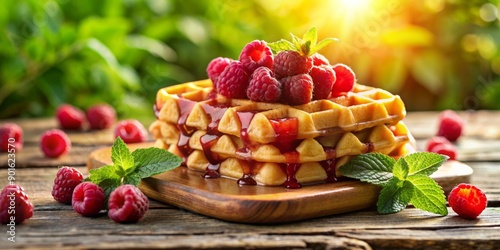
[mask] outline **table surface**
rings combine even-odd
[[[500,249],[500,243],[500,169],[500,111],[468,111],[459,113],[466,121],[465,132],[457,144],[459,151],[459,159],[473,168],[474,172],[470,181],[485,192],[489,201],[486,210],[475,220],[460,219],[449,207],[449,216],[438,216],[410,207],[397,214],[379,215],[374,209],[370,209],[291,223],[271,225],[254,225],[227,222],[207,217],[152,200],[149,209],[144,218],[135,224],[117,224],[104,214],[94,218],[83,217],[74,212],[70,206],[57,203],[51,196],[52,183],[58,166],[65,165],[75,166],[86,176],[88,172],[85,166],[89,153],[99,148],[112,146],[112,130],[75,132],[68,132],[73,144],[70,154],[57,159],[44,158],[39,148],[39,137],[45,130],[57,127],[55,119],[13,120],[24,129],[25,141],[23,150],[16,153],[15,183],[22,185],[35,207],[34,217],[15,227],[15,243],[8,241],[8,228],[5,224],[0,239],[0,248],[15,249],[19,248],[48,249],[61,248],[75,249],[146,248],[174,248],[289,249]],[[405,119],[421,150],[437,129],[437,112],[410,112]],[[3,188],[7,183],[7,154],[0,153],[0,184]]]

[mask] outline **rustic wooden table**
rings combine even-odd
[[[24,149],[16,154],[15,183],[23,185],[36,209],[32,218],[15,227],[15,243],[8,240],[7,226],[0,230],[0,249],[17,249],[21,248],[42,249],[66,248],[71,249],[150,248],[176,248],[287,249],[500,249],[500,164],[500,112],[487,111],[461,113],[467,123],[465,133],[458,143],[460,160],[472,167],[474,171],[470,182],[484,190],[489,200],[488,206],[477,220],[466,220],[459,217],[449,208],[449,215],[442,217],[409,207],[398,214],[380,215],[371,209],[291,223],[272,225],[258,225],[231,223],[203,216],[159,202],[151,201],[150,210],[138,224],[117,224],[104,215],[96,218],[81,217],[67,205],[61,205],[54,201],[50,193],[57,166],[68,165],[77,167],[84,175],[89,173],[85,166],[89,153],[104,146],[109,147],[113,141],[111,131],[69,132],[73,146],[70,154],[57,160],[45,159],[39,149],[39,136],[44,130],[57,127],[54,119],[15,120],[25,131]],[[409,114],[405,120],[421,148],[436,130],[438,112],[418,112]],[[3,152],[0,156],[0,187],[7,185],[7,156]]]

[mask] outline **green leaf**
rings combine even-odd
[[[384,185],[393,177],[392,168],[395,163],[394,159],[386,155],[378,153],[370,153],[368,154],[358,155],[352,159],[346,164],[340,167],[340,172],[345,176],[358,179],[362,181],[368,182],[374,184],[380,185]]]
[[[139,185],[141,181],[141,177],[136,173],[131,173],[133,174],[126,175],[123,179],[123,184],[130,184],[136,186],[138,186]]]
[[[90,175],[88,178],[89,181],[98,185],[104,181],[107,180],[116,180],[120,181],[121,177],[116,172],[116,167],[113,165],[107,165],[102,167],[94,169],[89,170]]]
[[[412,185],[407,181],[400,180],[397,178],[392,178],[384,187],[381,191],[378,199],[377,206],[377,211],[382,214],[396,213],[404,209],[408,204],[412,197]]]
[[[119,179],[107,179],[98,184],[103,190],[105,194],[106,198],[107,196],[108,198],[112,191],[121,185],[121,180]]]
[[[141,178],[145,178],[171,170],[179,166],[182,162],[181,158],[163,149],[157,148],[150,148],[146,149],[138,149],[131,153],[134,158],[136,166],[136,172]]]
[[[120,137],[117,137],[112,147],[111,153],[111,157],[114,165],[121,169],[125,174],[129,168],[134,167],[134,159],[127,146],[124,142]]]
[[[423,175],[428,176],[435,172],[447,159],[449,157],[438,154],[426,152],[418,152],[403,157],[408,164],[409,168],[409,175]]]
[[[309,43],[312,47],[316,45],[317,41],[317,31],[315,27],[313,27],[307,31],[303,36],[302,40],[306,43]]]
[[[309,54],[310,55],[312,55],[320,50],[329,44],[333,42],[338,42],[338,39],[334,38],[327,38],[321,41],[312,48],[310,49]]]
[[[426,211],[442,215],[447,215],[448,211],[446,205],[446,199],[443,191],[441,187],[431,178],[427,176],[421,175],[412,175],[408,177],[408,182],[412,184],[413,188],[413,193],[412,197],[410,201],[416,208]]]
[[[287,50],[296,50],[294,44],[286,40],[282,39],[282,40],[276,42],[270,43],[268,43],[268,46],[276,53]]]
[[[407,178],[409,171],[409,167],[404,157],[400,157],[396,162],[394,166],[393,171],[394,176],[402,180],[404,180]]]

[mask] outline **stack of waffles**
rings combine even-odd
[[[184,159],[183,164],[191,169],[199,171],[206,178],[226,177],[236,179],[239,184],[274,186],[282,185],[288,188],[297,188],[305,184],[336,182],[342,178],[338,168],[357,155],[369,152],[379,152],[394,157],[405,155],[411,150],[412,138],[406,126],[402,121],[406,112],[401,98],[381,89],[356,84],[353,90],[344,96],[328,99],[313,101],[303,105],[291,106],[285,104],[256,102],[244,99],[228,99],[212,90],[212,83],[209,79],[162,88],[158,91],[155,106],[156,121],[151,124],[150,131],[156,141],[156,145],[178,155]]]

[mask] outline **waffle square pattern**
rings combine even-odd
[[[378,152],[397,157],[408,154],[412,149],[413,138],[402,120],[406,113],[404,105],[400,97],[381,89],[356,84],[354,90],[341,97],[314,101],[303,105],[293,106],[275,103],[263,103],[240,99],[228,99],[212,90],[212,84],[210,79],[167,87],[159,90],[156,97],[155,112],[157,120],[152,123],[149,129],[156,141],[156,146],[168,150],[184,159],[183,164],[191,169],[199,171],[206,178],[226,177],[236,179],[238,184],[274,186],[282,185],[288,188],[298,188],[304,185],[339,181],[343,178],[337,169],[356,155],[370,152]]]

